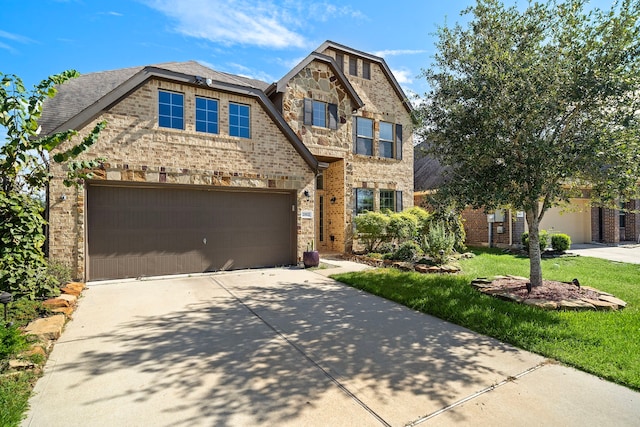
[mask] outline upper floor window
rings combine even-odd
[[[369,61],[363,61],[363,68],[362,72],[363,76],[361,76],[365,79],[369,79],[371,78],[370,63]]]
[[[352,56],[350,56],[349,59],[349,74],[355,76],[359,75],[358,74],[357,69],[357,58]]]
[[[373,197],[374,199],[373,189],[369,189],[358,188],[356,191],[356,214],[358,214],[367,211],[374,211]]]
[[[394,128],[393,124],[386,122],[380,122],[379,129],[379,157],[393,158],[393,149],[394,141],[393,128]]]
[[[336,53],[336,62],[338,66],[338,68],[342,71],[344,71],[344,55],[340,53]]]
[[[304,102],[304,124],[333,129],[337,129],[337,125],[338,121],[337,116],[337,105],[314,100],[305,97]]]
[[[214,99],[203,98],[201,97],[196,97],[195,100],[196,113],[195,122],[196,131],[217,134],[218,132],[218,101]]]
[[[327,127],[327,104],[323,102],[317,101],[313,101],[312,114],[312,123],[314,126]]]
[[[184,129],[184,94],[164,91],[159,91],[158,100],[159,98],[159,108],[158,113],[159,120],[158,124],[161,127],[176,129]]]
[[[229,104],[229,135],[245,138],[250,138],[250,106],[231,102]]]
[[[355,152],[358,154],[373,156],[373,120],[361,117],[355,117],[354,132],[356,137],[355,140]]]

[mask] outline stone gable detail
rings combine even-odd
[[[380,191],[394,190],[397,199],[402,192],[402,208],[413,206],[413,150],[410,108],[383,60],[345,47],[343,70],[333,60],[341,46],[328,41],[274,85],[210,70],[194,62],[165,64],[95,74],[69,86],[66,95],[59,98],[54,110],[45,120],[50,130],[69,122],[81,123],[78,138],[88,133],[98,121],[104,120],[108,123],[96,144],[83,154],[82,159],[104,158],[102,167],[94,171],[90,185],[138,186],[160,188],[259,190],[288,193],[296,196],[295,240],[298,261],[310,243],[323,252],[350,252],[353,247],[353,223],[356,189],[361,188],[373,189],[375,210],[380,208]],[[72,266],[78,279],[86,276],[87,188],[64,188],[62,181],[66,173],[63,166],[55,164],[50,168],[54,177],[49,187],[49,256]],[[174,129],[159,126],[159,90],[183,94],[184,128]],[[378,156],[381,122],[392,123],[394,131],[402,126],[402,154],[399,159]],[[196,131],[196,97],[217,100],[218,134]],[[364,117],[373,120],[373,156],[354,154],[354,117]],[[230,135],[230,102],[248,106],[250,113],[250,139]],[[327,103],[327,127],[305,124],[305,99]],[[76,97],[84,107],[57,120],[54,114],[74,108],[67,103]],[[357,59],[358,76],[349,75],[349,61],[352,56]],[[369,64],[370,78],[363,77],[364,60]],[[93,77],[103,84],[89,86]],[[102,94],[100,88],[115,88]],[[323,182],[322,188],[316,188],[317,182]],[[110,79],[122,78],[119,83]]]

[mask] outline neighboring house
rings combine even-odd
[[[52,164],[48,200],[48,251],[51,258],[70,264],[77,278],[93,280],[296,264],[312,242],[319,251],[347,253],[353,246],[352,221],[356,212],[386,208],[400,210],[413,205],[413,155],[410,103],[383,59],[327,40],[285,76],[273,84],[215,71],[195,62],[169,63],[88,74],[62,84],[57,95],[45,103],[41,123],[44,135],[72,128],[84,136],[102,119],[109,123],[97,142],[81,158],[105,158],[103,165],[80,189],[63,187],[64,166]]]
[[[624,241],[640,241],[640,200],[635,200],[624,204],[624,210],[592,207],[586,193],[583,198],[572,198],[569,205],[550,208],[546,213],[539,227],[552,234],[563,233],[569,235],[573,243],[584,243],[597,242],[615,244]],[[527,229],[524,213],[507,209],[491,212],[493,222],[488,222],[488,215],[482,210],[476,210],[467,208],[462,213],[468,244],[501,247],[517,246],[521,244],[521,236]],[[426,196],[437,189],[443,182],[442,167],[437,160],[424,154],[424,143],[415,147],[414,159],[415,205],[426,207]]]

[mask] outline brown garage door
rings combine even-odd
[[[187,273],[294,264],[296,259],[295,240],[295,213],[291,210],[295,200],[294,194],[262,191],[211,191],[168,188],[144,188],[99,186],[91,185],[87,191],[87,214],[88,278],[94,280]]]

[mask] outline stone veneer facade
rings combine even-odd
[[[374,189],[374,210],[379,209],[379,190],[402,191],[402,208],[413,207],[413,159],[412,126],[410,114],[394,83],[385,73],[386,65],[377,58],[348,49],[343,52],[345,76],[364,105],[357,105],[343,80],[337,77],[326,60],[312,60],[286,83],[281,93],[271,94],[271,99],[291,129],[318,160],[329,165],[323,173],[324,187],[316,190],[317,172],[298,153],[283,131],[255,97],[190,83],[181,83],[170,78],[151,78],[106,109],[81,129],[74,143],[89,132],[98,121],[106,120],[108,124],[96,143],[82,155],[81,159],[105,158],[103,167],[94,171],[94,183],[107,181],[112,185],[133,185],[146,186],[183,185],[187,188],[225,187],[288,190],[297,194],[297,247],[298,261],[311,241],[320,251],[349,252],[353,247],[353,218],[355,214],[355,188]],[[53,176],[49,189],[49,256],[70,265],[79,279],[85,277],[86,236],[86,187],[68,188],[61,183],[66,174],[62,165],[54,164],[51,169]],[[373,152],[378,153],[379,125],[381,121],[403,125],[402,159],[394,159],[354,154],[353,128],[356,115],[374,120]],[[158,127],[158,90],[174,91],[184,94],[184,130],[177,130]],[[304,124],[304,98],[336,104],[338,108],[338,123],[336,131]],[[217,99],[219,103],[219,134],[195,132],[195,96]],[[251,138],[232,137],[228,133],[228,102],[250,105]],[[319,241],[319,196],[324,199],[324,242]],[[358,76],[347,74],[350,55],[357,59]],[[337,58],[336,44],[331,44],[319,54]],[[363,60],[370,64],[370,79],[363,78]],[[301,218],[302,211],[315,211],[314,219]]]
[[[303,142],[316,157],[331,164],[329,169],[324,172],[325,230],[326,239],[321,243],[316,236],[316,244],[319,249],[334,252],[350,252],[353,248],[353,220],[355,208],[355,188],[374,189],[374,210],[379,210],[379,190],[402,191],[403,208],[413,207],[413,158],[412,127],[411,116],[378,63],[370,61],[370,79],[363,78],[363,57],[356,56],[358,67],[357,76],[348,74],[349,53],[342,52],[344,60],[343,68],[347,78],[364,103],[363,107],[354,112],[352,101],[329,65],[319,61],[313,61],[289,81],[282,98],[282,112],[285,119]],[[304,98],[337,104],[338,110],[338,129],[334,130],[304,124]],[[403,125],[402,160],[378,157],[379,126],[380,121]],[[374,120],[373,157],[354,153],[353,128],[356,115]],[[336,50],[328,49],[321,53],[336,59]],[[316,217],[320,213],[316,206]]]
[[[99,120],[106,120],[108,125],[101,133],[97,143],[81,156],[85,159],[105,158],[104,168],[94,171],[95,180],[150,185],[174,184],[197,186],[279,189],[297,191],[298,211],[313,209],[313,201],[304,197],[304,191],[314,192],[315,174],[255,99],[199,87],[154,79],[149,81],[80,130],[78,138],[88,133]],[[66,174],[63,165],[53,164],[51,170],[53,177],[49,190],[49,256],[71,266],[77,278],[85,276],[85,188],[67,188],[61,183]],[[185,130],[158,128],[158,93],[159,89],[184,93]],[[195,132],[194,104],[196,95],[217,99],[219,103],[219,134]],[[242,103],[250,106],[251,122],[251,139],[228,136],[228,102]],[[313,225],[301,220],[298,213],[298,258],[306,247],[306,242],[314,238]]]

